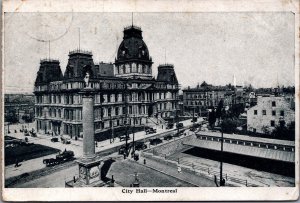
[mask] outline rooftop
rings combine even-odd
[[[40,59],[40,63],[48,62],[52,62],[59,63],[59,60],[58,59],[44,58],[45,59]]]
[[[127,26],[123,29],[126,30],[128,30],[133,28],[141,31],[141,27],[140,27],[133,25],[129,25],[131,26]]]
[[[92,55],[92,52],[90,51],[83,50],[79,49],[75,49],[77,50],[69,51],[69,55],[75,54],[79,54],[77,53],[81,54]]]
[[[166,63],[164,64],[159,64],[158,68],[159,67],[174,67],[174,65],[172,64]]]

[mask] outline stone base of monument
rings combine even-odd
[[[65,182],[65,186],[68,187],[107,187],[108,183],[101,180],[101,166],[102,160],[97,157],[93,158],[85,159],[83,158],[76,161],[78,163],[79,169],[79,177],[75,178],[74,176],[73,180],[72,180]]]

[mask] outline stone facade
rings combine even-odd
[[[276,96],[263,97],[259,96],[257,99],[257,105],[254,106],[247,111],[247,130],[253,132],[264,133],[271,132],[275,127],[279,125],[279,120],[284,120],[286,125],[288,125],[295,120],[295,111],[291,107],[291,103],[284,97],[274,97]]]
[[[126,124],[145,125],[149,121],[148,117],[170,117],[175,115],[179,109],[178,103],[178,99],[179,86],[173,65],[167,64],[158,66],[158,74],[157,78],[152,76],[152,61],[147,47],[142,37],[142,32],[139,27],[131,26],[124,29],[124,37],[118,50],[116,59],[114,64],[108,63],[109,64],[101,63],[95,65],[90,51],[76,50],[69,53],[69,58],[65,73],[61,72],[59,61],[49,59],[41,61],[35,84],[35,107],[36,129],[41,133],[53,132],[60,135],[64,134],[73,137],[82,137],[82,96],[79,91],[84,87],[83,77],[89,72],[91,87],[95,89],[94,102],[94,121],[95,133],[101,132],[111,128],[112,126],[115,128]]]
[[[231,106],[234,101],[233,102],[233,97],[235,92],[233,86],[232,87],[226,86],[215,86],[208,84],[205,81],[201,84],[194,88],[188,88],[183,90],[183,108],[184,112],[189,114],[191,115],[194,113],[200,116],[204,116],[207,114],[208,108],[216,108],[221,100],[225,101],[224,102],[224,106]]]

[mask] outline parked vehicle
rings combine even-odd
[[[145,142],[136,142],[135,145],[135,149],[138,150],[143,150],[147,148],[147,145],[143,143]]]
[[[59,141],[58,138],[54,137],[56,138],[52,138],[51,141],[52,142],[58,142]]]
[[[74,157],[74,152],[72,151],[68,151],[67,150],[63,151],[64,152],[58,154],[55,158],[45,159],[43,161],[44,164],[46,164],[46,166],[52,166],[68,161],[73,159]]]
[[[30,135],[33,137],[37,137],[37,136],[36,132],[31,132],[30,130]]]
[[[173,137],[179,137],[183,135],[185,133],[182,131],[179,132],[174,134]]]
[[[166,127],[166,129],[172,129],[174,126],[174,124],[172,123],[168,123]]]
[[[164,140],[171,140],[173,138],[172,135],[166,135],[168,136],[164,136]]]
[[[146,130],[146,134],[151,134],[156,133],[156,129],[152,128],[150,128]]]
[[[126,154],[126,146],[124,145],[122,145],[118,152],[120,154]],[[127,153],[129,153],[130,149],[131,149],[132,145],[130,142],[128,145]]]
[[[192,118],[191,122],[197,122],[197,118],[195,117],[193,118]]]
[[[189,129],[190,131],[194,131],[198,128],[194,127],[190,127]]]
[[[70,138],[67,138],[62,136],[61,138],[61,142],[64,144],[71,144],[71,142]]]
[[[184,127],[183,124],[184,123],[179,123],[175,126],[180,129]]]
[[[158,138],[154,138],[156,139],[150,139],[150,145],[157,145],[163,142],[162,141],[162,140]]]

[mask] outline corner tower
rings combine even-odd
[[[123,40],[118,48],[117,57],[115,60],[114,74],[118,77],[131,78],[136,78],[147,79],[152,78],[152,59],[149,54],[147,46],[143,40],[141,28],[131,25],[133,26],[126,27],[123,32],[124,34]]]
[[[158,66],[158,70],[157,81],[161,81],[168,82],[170,84],[178,84],[178,81],[175,73],[173,64],[163,64]]]
[[[40,65],[35,82],[35,86],[44,85],[46,85],[54,81],[60,81],[63,77],[62,72],[60,67],[60,63],[58,60],[52,59],[43,59],[40,61]]]

